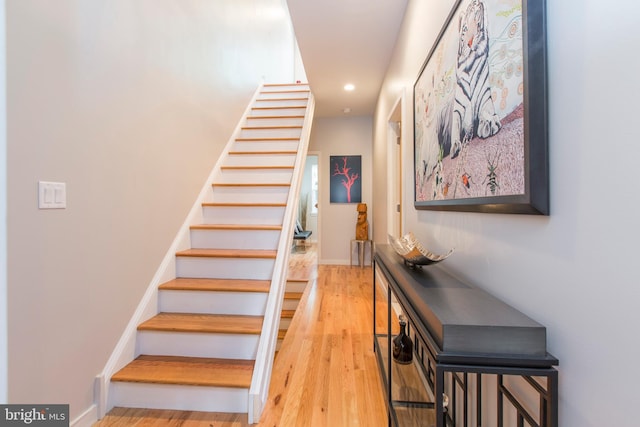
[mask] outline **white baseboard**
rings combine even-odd
[[[70,422],[70,427],[91,427],[98,419],[98,412],[97,405],[93,404],[87,410]]]
[[[326,265],[348,265],[350,264],[348,259],[319,259],[319,264]]]

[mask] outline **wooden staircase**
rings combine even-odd
[[[202,204],[202,223],[190,225],[190,247],[175,253],[175,279],[159,285],[157,314],[139,324],[136,336],[136,358],[111,376],[109,406],[220,412],[248,412],[250,387],[279,245],[283,232],[283,222],[310,91],[306,85],[264,85],[234,142],[228,150],[212,187],[210,200]]]

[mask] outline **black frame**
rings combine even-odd
[[[523,76],[524,91],[523,95],[524,113],[524,179],[524,194],[423,201],[418,201],[416,176],[416,121],[414,116],[414,205],[416,209],[429,210],[549,215],[549,179],[548,134],[547,79],[546,39],[546,0],[522,0]],[[416,107],[416,86],[432,56],[438,47],[445,32],[456,15],[463,0],[457,0],[424,63],[414,85],[413,112]]]

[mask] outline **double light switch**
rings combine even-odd
[[[39,181],[38,186],[38,205],[39,209],[62,209],[66,208],[66,183],[54,182]]]

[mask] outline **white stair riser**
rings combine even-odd
[[[226,157],[224,165],[227,166],[294,166],[296,157],[294,154],[233,154]]]
[[[214,387],[192,386],[160,384],[117,382],[112,382],[109,395],[111,403],[110,407],[116,406],[121,407],[177,410],[186,411],[223,412],[239,413],[248,412],[248,389],[244,388]]]
[[[308,98],[310,94],[306,91],[290,91],[281,90],[277,91],[264,91],[257,95],[257,100],[272,99],[283,99],[287,100],[291,99]]]
[[[248,152],[258,152],[281,151],[297,151],[299,143],[299,140],[286,140],[280,141],[259,140],[255,141],[236,141],[233,145],[231,151]],[[291,157],[296,157],[292,155]]]
[[[227,249],[266,249],[273,250],[277,249],[278,241],[280,234],[280,230],[201,230],[195,229],[190,232],[191,240],[191,248],[198,248]]]
[[[284,310],[294,310],[298,307],[300,300],[296,299],[284,299],[282,306],[283,311]]]
[[[297,292],[301,293],[305,290],[308,283],[308,282],[287,281],[286,286],[285,288],[286,292]]]
[[[308,84],[304,83],[298,83],[300,84],[276,85],[266,85],[261,89],[261,93],[288,91],[298,92],[303,91],[309,91],[310,89]]]
[[[232,187],[222,187],[213,185],[213,201],[220,203],[286,203],[290,187],[248,187],[244,188]]]
[[[304,121],[304,117],[274,117],[270,116],[267,118],[255,118],[260,116],[253,117],[249,117],[246,122],[246,126],[249,127],[277,126],[302,126]]]
[[[293,128],[244,128],[240,131],[239,138],[300,138],[301,134],[301,127],[295,127]]]
[[[158,299],[159,312],[210,314],[264,315],[265,312],[268,293],[264,292],[238,292],[194,291],[172,290],[160,290]]]
[[[270,280],[273,272],[274,263],[274,259],[248,259],[226,258],[177,257],[176,262],[176,273],[177,277],[188,278],[212,278],[235,279],[245,279]]]
[[[223,183],[258,183],[263,182],[289,184],[291,183],[292,175],[292,170],[270,169],[241,169],[237,170],[233,169],[222,170],[216,182]]]
[[[253,224],[276,225],[281,225],[283,220],[284,212],[284,207],[277,206],[275,207],[237,207],[215,206],[205,206],[203,210],[203,220],[205,224]],[[251,199],[250,199],[247,201],[255,201]]]
[[[296,107],[288,108],[253,108],[250,114],[253,116],[282,116],[301,115],[305,114],[307,108],[303,107]]]
[[[137,354],[156,355],[163,356],[167,355],[174,356],[253,360],[256,355],[259,335],[249,334],[233,334],[199,333],[156,331],[138,331],[136,340]]]
[[[276,107],[306,107],[308,102],[306,99],[297,99],[281,100],[275,99],[277,100],[268,99],[270,100],[256,100],[255,107],[263,108]]]

